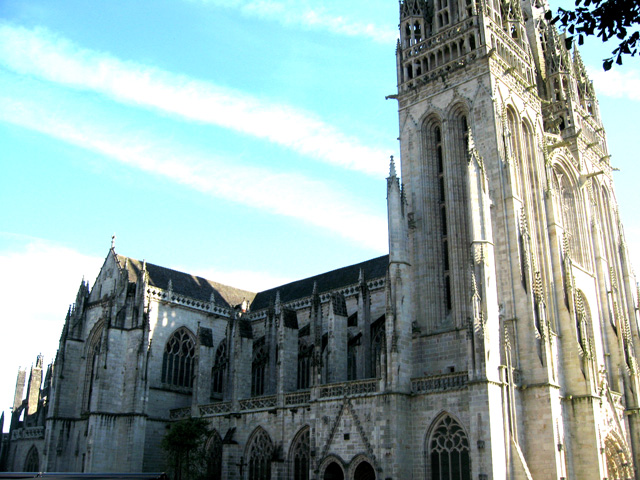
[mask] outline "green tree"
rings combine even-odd
[[[595,35],[605,41],[615,38],[619,42],[617,46],[612,52],[612,56],[603,60],[603,70],[609,70],[614,62],[619,65],[623,63],[623,55],[635,56],[640,46],[640,33],[638,29],[640,22],[640,1],[636,0],[575,0],[575,9],[570,10],[559,8],[556,17],[549,11],[546,15],[547,19],[560,25],[563,30],[568,33],[567,40],[567,48],[571,48],[571,45],[577,35],[578,44],[582,45],[586,36]]]
[[[174,474],[173,476],[174,480],[195,480],[202,476],[206,470],[205,442],[209,432],[208,424],[205,420],[198,418],[189,418],[172,424],[161,442],[161,446],[169,455],[170,466],[173,467]]]

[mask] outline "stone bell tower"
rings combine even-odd
[[[556,478],[605,478],[608,470],[628,473],[636,428],[637,378],[635,358],[638,339],[636,301],[624,241],[614,203],[611,168],[593,87],[577,51],[568,51],[563,37],[545,20],[546,0],[401,0],[397,68],[400,142],[402,194],[406,202],[407,253],[412,321],[414,376],[467,371],[470,385],[464,415],[468,415],[468,429],[477,437],[470,450],[473,478]],[[618,453],[607,458],[607,445],[619,445]],[[624,416],[618,402],[623,396],[629,410]],[[615,329],[615,320],[634,327]]]

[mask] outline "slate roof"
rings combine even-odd
[[[148,272],[150,285],[167,290],[171,279],[172,288],[175,293],[203,301],[210,301],[212,293],[217,304],[227,307],[231,307],[241,304],[243,300],[252,301],[256,295],[255,293],[239,289],[208,280],[194,275],[147,263],[146,267]],[[116,255],[121,266],[126,265],[130,282],[136,282],[142,267],[142,262],[128,257]]]
[[[193,275],[148,263],[146,265],[149,276],[150,285],[167,290],[171,279],[172,288],[175,293],[203,301],[209,301],[213,293],[216,304],[231,307],[241,304],[245,299],[250,303],[252,311],[260,310],[268,307],[275,299],[278,291],[282,302],[289,302],[312,295],[314,283],[317,283],[318,293],[322,293],[358,283],[360,270],[362,269],[366,280],[385,277],[388,265],[388,254],[370,260],[293,282],[257,293],[247,291],[215,282]],[[120,255],[116,255],[121,266],[126,266],[130,282],[136,282],[142,269],[142,261]]]
[[[359,273],[362,268],[366,280],[383,277],[386,275],[388,264],[388,254],[364,262],[338,269],[260,292],[255,297],[250,308],[254,312],[268,307],[271,302],[275,302],[276,294],[280,292],[280,299],[283,303],[310,296],[313,291],[314,282],[317,282],[318,294],[357,283],[359,279]]]

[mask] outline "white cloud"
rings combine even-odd
[[[337,234],[358,244],[379,251],[386,251],[386,219],[382,216],[370,213],[370,209],[344,191],[332,188],[324,182],[310,179],[300,174],[275,172],[264,168],[245,165],[232,159],[217,159],[208,153],[195,151],[188,147],[140,131],[132,130],[131,125],[117,125],[86,104],[73,103],[64,96],[56,97],[57,105],[51,99],[55,92],[38,91],[37,83],[16,85],[0,76],[0,120],[43,133],[108,157],[119,162],[141,170],[162,176],[201,192],[275,214],[294,218]]]
[[[218,7],[233,8],[240,10],[245,15],[276,22],[288,26],[295,26],[305,29],[325,31],[334,34],[355,37],[363,37],[385,45],[393,45],[398,35],[396,30],[369,22],[363,22],[347,15],[330,11],[326,5],[316,5],[310,6],[305,2],[290,0],[259,0],[239,1],[217,0],[201,0],[202,3],[214,5]]]
[[[637,70],[628,70],[622,71],[614,69],[605,72],[601,69],[589,68],[589,75],[593,82],[599,96],[604,96],[616,98],[626,98],[635,101],[640,101],[640,72]]]
[[[39,78],[65,87],[96,92],[123,103],[170,113],[184,119],[217,126],[260,138],[329,164],[374,175],[385,175],[387,157],[392,151],[367,146],[317,118],[313,114],[257,98],[242,92],[220,87],[213,84],[136,63],[122,61],[107,54],[81,48],[45,29],[29,29],[0,23],[0,65],[21,75]]]
[[[6,417],[12,404],[17,371],[19,366],[30,367],[35,361],[38,354],[43,353],[45,365],[53,361],[69,304],[73,302],[83,276],[92,283],[104,259],[90,256],[66,247],[49,243],[42,240],[23,239],[24,245],[18,249],[0,249],[0,296],[0,303],[3,309],[3,346],[0,350],[0,383],[3,387],[0,391],[0,410],[4,410]],[[5,418],[5,429],[9,427]]]

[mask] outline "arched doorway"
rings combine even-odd
[[[344,474],[343,470],[339,464],[335,462],[331,462],[324,471],[323,480],[344,480]]]
[[[355,470],[354,475],[354,480],[375,480],[376,476],[375,471],[371,464],[366,461],[362,461]]]

